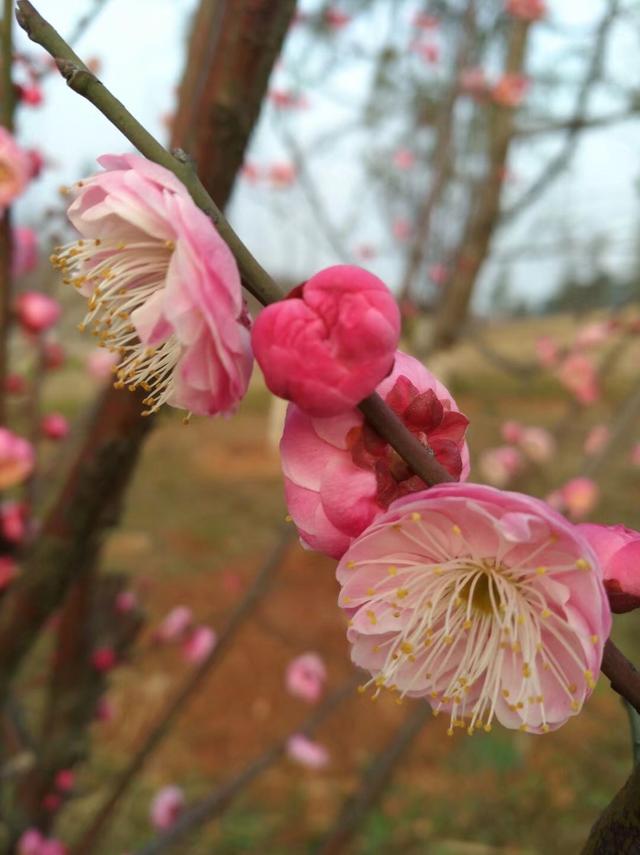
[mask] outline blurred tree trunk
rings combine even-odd
[[[155,419],[141,418],[142,396],[109,388],[100,397],[87,421],[85,433],[73,463],[33,546],[24,558],[23,573],[9,591],[0,611],[0,690],[4,695],[19,665],[31,647],[45,621],[62,602],[71,585],[96,565],[105,531],[119,521],[124,496],[145,439]],[[200,158],[204,185],[220,207],[226,205],[266,90],[271,69],[282,45],[295,5],[294,0],[203,0],[195,19],[173,138],[174,144],[195,145],[194,154]]]
[[[626,783],[596,822],[582,851],[582,855],[636,855],[640,850],[640,767],[636,767]]]
[[[436,350],[447,347],[454,343],[466,319],[475,284],[482,267],[489,253],[492,238],[499,222],[501,195],[509,149],[514,131],[514,109],[492,105],[488,133],[488,164],[485,180],[473,195],[474,200],[456,259],[452,277],[436,311],[433,333],[430,349]],[[518,75],[524,71],[529,23],[514,20],[508,44],[504,73]]]

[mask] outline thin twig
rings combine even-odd
[[[222,814],[227,808],[238,793],[242,791],[263,772],[275,764],[285,754],[289,738],[295,733],[311,736],[342,702],[352,695],[361,678],[358,674],[348,680],[325,699],[317,708],[298,728],[281,739],[248,764],[242,771],[206,796],[188,810],[182,816],[169,831],[151,841],[136,852],[135,855],[160,855],[172,848],[189,834]]]
[[[259,572],[252,586],[235,609],[212,651],[189,675],[182,686],[161,713],[128,765],[118,776],[111,792],[99,809],[80,839],[72,848],[73,855],[91,855],[116,807],[139,772],[167,734],[189,700],[199,688],[204,680],[223,657],[231,643],[268,591],[292,541],[293,531],[288,524],[273,551]]]

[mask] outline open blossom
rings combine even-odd
[[[404,696],[427,698],[436,713],[443,710],[450,715],[450,734],[455,727],[490,730],[494,718],[505,726],[541,734],[558,727],[579,711],[594,687],[611,624],[611,616],[596,556],[576,528],[538,499],[474,484],[446,484],[399,500],[352,544],[338,565],[337,578],[342,587],[338,602],[351,616],[348,634],[353,662],[371,673],[369,684],[378,692],[385,687]]]
[[[101,344],[122,357],[118,375],[118,386],[146,390],[147,413],[155,411],[164,403],[202,415],[233,412],[247,388],[252,366],[249,329],[241,291],[239,273],[232,254],[208,218],[195,205],[184,187],[170,171],[137,155],[107,155],[98,159],[105,171],[76,184],[68,215],[82,239],[58,250],[53,263],[63,271],[65,279],[89,299],[89,310],[83,325],[92,328]]]
[[[610,430],[607,425],[601,424],[593,427],[589,432],[584,443],[584,453],[587,455],[593,455],[597,454],[607,446],[610,438]]]
[[[31,163],[27,152],[20,147],[14,138],[4,127],[0,126],[0,213],[12,203],[25,189],[31,177]]]
[[[545,16],[547,11],[545,0],[507,0],[505,7],[506,12],[510,15],[525,21],[533,22],[539,20]]]
[[[287,740],[287,752],[289,757],[300,764],[310,769],[317,770],[324,768],[329,763],[329,754],[326,748],[319,743],[311,740],[302,734],[294,734]]]
[[[274,394],[294,402],[305,412],[313,416],[332,416],[344,413],[370,394],[392,368],[400,333],[400,314],[395,299],[381,280],[359,267],[348,265],[337,265],[321,271],[291,293],[288,298],[271,305],[262,311],[255,322],[252,338],[256,358],[264,374],[267,385]]]
[[[589,349],[598,347],[605,343],[611,336],[613,329],[612,324],[608,321],[592,322],[584,326],[577,332],[574,342],[574,347],[580,349]]]
[[[32,271],[36,268],[38,260],[38,248],[37,235],[33,229],[25,227],[16,227],[12,233],[12,276],[18,278]]]
[[[523,468],[524,462],[522,454],[518,449],[511,446],[500,446],[493,448],[485,449],[481,454],[479,460],[479,466],[485,480],[494,486],[503,487]]]
[[[323,661],[319,655],[311,652],[300,655],[292,660],[287,667],[285,677],[286,690],[292,695],[310,703],[316,703],[322,695],[326,679],[326,669]]]
[[[157,793],[152,802],[150,810],[150,816],[152,824],[157,830],[166,830],[172,827],[179,818],[184,809],[185,803],[185,798],[182,789],[176,786],[166,786]]]
[[[599,499],[599,486],[590,478],[581,476],[568,481],[556,494],[559,509],[566,512],[574,520],[580,520],[587,516],[595,507]]]
[[[518,443],[520,448],[530,460],[540,464],[549,461],[553,455],[556,449],[556,442],[552,434],[545,428],[534,426],[524,428]]]
[[[46,294],[34,291],[29,291],[19,295],[16,301],[16,313],[18,322],[26,332],[36,334],[46,331],[56,324],[61,314],[61,307],[59,302]]]
[[[287,504],[302,540],[308,546],[338,559],[353,538],[357,536],[398,497],[425,488],[426,484],[416,476],[383,439],[365,423],[359,411],[353,410],[343,415],[329,418],[310,418],[294,405],[289,405],[280,447]],[[398,351],[392,373],[378,386],[377,391],[419,441],[433,452],[436,458],[454,477],[464,479],[469,473],[469,454],[464,438],[468,420],[459,411],[447,389],[417,360]]]
[[[119,354],[108,351],[102,348],[96,348],[89,353],[86,360],[87,369],[90,376],[97,380],[104,381],[112,377],[119,362]]]
[[[501,106],[509,108],[517,108],[522,104],[530,86],[530,81],[524,75],[506,73],[499,78],[492,88],[491,92],[491,96],[494,102]]]
[[[598,399],[600,394],[598,377],[592,358],[580,353],[572,353],[565,358],[557,369],[557,377],[564,387],[573,394],[576,399],[584,405],[591,405]]]
[[[612,611],[616,613],[623,613],[640,607],[640,533],[620,525],[608,526],[592,524],[582,524],[577,527],[594,550],[602,566],[605,585]]]
[[[6,428],[0,427],[0,491],[17,485],[24,481],[32,472],[34,464],[34,453],[32,445],[26,440],[14,434]]]
[[[170,610],[156,631],[156,636],[159,640],[167,642],[173,641],[182,637],[191,626],[193,622],[193,615],[191,610],[188,606],[179,605]]]
[[[182,644],[182,653],[185,660],[192,664],[198,664],[207,658],[216,645],[217,640],[217,636],[214,630],[206,626],[197,626],[187,635]]]

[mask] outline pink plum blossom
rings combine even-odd
[[[115,651],[110,647],[105,646],[95,649],[91,655],[91,663],[94,669],[101,673],[106,673],[112,670],[117,665],[117,657]]]
[[[75,772],[71,769],[61,769],[55,774],[54,784],[56,789],[64,793],[70,792],[75,787]]]
[[[33,229],[25,227],[16,227],[12,233],[12,276],[16,278],[20,277],[32,271],[36,268],[38,261],[38,242],[36,233]]]
[[[16,301],[16,313],[18,322],[27,333],[38,334],[47,330],[57,323],[61,313],[61,307],[58,301],[42,292],[29,291],[19,295]]]
[[[118,593],[115,599],[115,609],[118,614],[128,614],[138,607],[138,597],[134,590],[123,590]]]
[[[31,473],[34,465],[34,455],[33,446],[26,440],[14,434],[6,428],[0,427],[0,491],[21,484]]]
[[[179,605],[170,610],[156,631],[156,636],[160,641],[168,642],[176,640],[182,637],[191,626],[193,622],[193,615],[190,608],[183,605]]]
[[[489,88],[489,83],[485,71],[480,67],[469,67],[462,70],[459,77],[459,86],[461,91],[467,95],[477,99],[485,95]]]
[[[640,443],[636,443],[633,447],[630,455],[630,459],[631,463],[635,466],[640,467]]]
[[[271,182],[272,186],[278,189],[282,189],[291,186],[295,181],[297,177],[297,169],[293,164],[284,162],[278,162],[270,165],[267,171],[267,179]]]
[[[11,134],[4,127],[0,126],[0,212],[10,205],[15,199],[23,193],[31,177],[31,164],[27,152],[22,149]]]
[[[339,563],[336,575],[341,586],[339,603],[350,617],[348,633],[352,661],[372,675],[363,690],[372,685],[377,695],[383,687],[404,696],[426,698],[436,712],[444,711],[450,715],[450,735],[455,727],[490,730],[495,717],[503,726],[535,733],[551,731],[579,712],[595,685],[612,621],[597,557],[577,529],[539,499],[475,484],[445,484],[399,499],[352,544]]]
[[[5,380],[5,389],[8,394],[13,395],[20,395],[25,393],[27,389],[27,381],[23,375],[15,373],[9,373]]]
[[[411,222],[405,218],[398,217],[393,220],[392,227],[392,233],[395,239],[402,242],[406,241],[411,237],[413,229]]]
[[[563,486],[559,492],[562,504],[562,509],[566,511],[572,520],[580,520],[587,516],[595,507],[599,499],[600,490],[597,484],[590,478],[582,476],[572,479]]]
[[[612,332],[612,324],[608,321],[592,322],[584,326],[578,331],[574,341],[574,347],[578,349],[589,349],[598,347],[605,343],[610,337]]]
[[[560,350],[557,343],[549,336],[540,336],[535,343],[535,347],[537,359],[541,366],[548,368],[554,367],[558,363],[560,355]]]
[[[433,283],[440,286],[444,285],[448,281],[450,274],[449,268],[443,264],[431,264],[427,271],[429,277]]]
[[[275,107],[279,109],[289,109],[307,107],[308,102],[305,96],[297,93],[281,89],[273,89],[268,93],[268,97]]]
[[[303,543],[338,559],[348,546],[352,538],[358,536],[394,499],[411,492],[424,489],[426,485],[365,422],[357,409],[332,418],[311,418],[294,405],[289,405],[280,447],[287,504]],[[378,386],[377,391],[422,444],[431,449],[437,459],[454,477],[465,479],[469,471],[469,454],[464,438],[468,420],[461,414],[447,389],[417,360],[398,351],[392,373]]]
[[[397,149],[393,155],[392,160],[393,165],[398,169],[404,171],[411,169],[415,164],[416,158],[414,152],[405,147],[402,147]]]
[[[327,766],[329,762],[329,754],[326,748],[321,744],[310,739],[302,734],[294,734],[287,740],[287,753],[290,758],[301,765],[313,770],[319,770]]]
[[[23,832],[17,843],[17,849],[18,855],[40,855],[41,847],[44,841],[44,837],[40,831],[34,828],[29,828]]]
[[[4,539],[13,543],[19,543],[23,540],[26,533],[26,520],[27,512],[24,504],[16,501],[7,501],[0,504],[0,534]],[[1,452],[0,453],[0,484],[2,481],[2,473]],[[2,442],[2,434],[0,431],[0,447]]]
[[[0,591],[4,591],[16,577],[18,572],[16,562],[9,556],[0,555]]]
[[[44,97],[41,86],[35,84],[25,86],[23,85],[17,85],[17,94],[20,102],[27,106],[36,107],[40,106],[43,103]]]
[[[217,639],[217,635],[210,627],[204,626],[197,626],[189,633],[182,643],[182,654],[185,660],[192,664],[198,664],[207,658],[216,645]]]
[[[120,156],[106,155],[98,159],[105,171],[78,183],[73,190],[74,199],[67,213],[82,239],[58,250],[54,263],[90,302],[84,324],[95,331],[102,345],[122,356],[117,385],[145,389],[147,413],[154,412],[164,403],[202,415],[233,412],[246,391],[252,367],[249,326],[241,290],[239,273],[233,256],[207,216],[196,207],[183,184],[168,170],[139,156],[130,154]]]
[[[490,484],[499,487],[505,487],[512,478],[522,470],[524,463],[523,457],[520,451],[512,446],[500,446],[495,448],[485,449],[481,454],[479,460],[479,466],[483,476]]]
[[[339,265],[325,269],[294,290],[287,299],[275,303],[262,310],[255,323],[252,336],[254,351],[268,387],[274,394],[294,402],[303,411],[314,417],[324,417],[342,414],[356,406],[359,401],[368,396],[391,370],[400,333],[400,313],[395,299],[381,280],[361,268],[348,265]]]
[[[415,41],[411,46],[411,50],[415,53],[427,64],[436,64],[440,58],[440,46],[434,42]]]
[[[41,433],[45,438],[53,440],[59,440],[68,436],[69,432],[69,425],[67,419],[60,413],[54,412],[44,415],[41,421]]]
[[[522,437],[524,428],[519,422],[512,420],[508,420],[501,425],[501,435],[504,441],[511,444],[518,444]]]
[[[425,30],[434,30],[439,28],[439,19],[432,15],[419,11],[414,14],[412,20],[412,24],[416,29]]]
[[[150,817],[153,827],[158,830],[166,830],[172,827],[179,818],[183,811],[185,806],[185,797],[181,788],[171,785],[163,788],[156,794],[151,804],[150,811]]]
[[[43,358],[45,370],[54,370],[59,368],[64,364],[65,358],[65,352],[63,347],[58,341],[52,340],[45,340],[43,343]]]
[[[338,31],[345,27],[351,20],[351,16],[334,7],[328,7],[324,13],[324,19],[327,25],[331,30]]]
[[[546,3],[542,0],[506,0],[505,9],[508,14],[519,19],[530,22],[538,21],[546,15],[547,11]]]
[[[610,430],[606,424],[600,424],[594,426],[589,432],[584,443],[584,453],[589,456],[597,454],[607,446],[610,438]]]
[[[100,381],[105,381],[111,378],[114,373],[120,358],[118,353],[111,352],[102,348],[97,348],[89,353],[86,360],[87,369],[91,377]]]
[[[301,655],[292,660],[287,667],[285,677],[285,682],[287,690],[290,694],[309,703],[316,703],[322,695],[327,677],[324,662],[318,654],[310,652]]]
[[[592,524],[581,524],[577,527],[596,553],[603,569],[605,589],[613,612],[623,613],[640,607],[640,533],[620,525],[608,526]]]
[[[544,428],[535,426],[524,428],[518,444],[520,448],[531,461],[540,464],[548,462],[552,457],[556,449],[556,441],[550,432]]]
[[[521,105],[530,87],[530,81],[524,75],[518,74],[504,73],[497,81],[491,89],[491,97],[495,103],[503,107],[512,108],[516,108]]]
[[[596,369],[592,359],[582,353],[574,353],[567,356],[558,367],[557,376],[562,385],[581,403],[586,406],[593,404],[600,396],[599,384]]]

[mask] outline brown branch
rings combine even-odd
[[[338,817],[322,841],[314,851],[314,855],[337,855],[345,851],[367,814],[379,799],[388,785],[393,773],[432,714],[429,705],[425,702],[420,702],[382,751],[378,754],[363,774],[359,787],[355,793],[346,800]]]
[[[139,772],[170,730],[188,702],[222,658],[242,627],[251,616],[268,591],[292,541],[293,531],[288,524],[281,534],[279,542],[258,574],[252,586],[235,609],[212,651],[189,675],[182,686],[162,711],[128,765],[117,778],[111,792],[99,809],[80,839],[71,849],[72,855],[91,855],[113,815],[115,809]]]
[[[463,22],[461,35],[453,70],[453,81],[449,90],[441,105],[434,148],[431,158],[433,173],[429,189],[419,210],[415,228],[415,233],[405,269],[399,289],[399,301],[409,297],[416,277],[422,266],[427,253],[432,217],[446,187],[454,152],[454,142],[453,135],[456,103],[460,94],[460,75],[468,63],[468,56],[474,40],[476,25],[476,15],[475,0],[468,0]]]
[[[473,291],[482,267],[489,253],[492,239],[499,221],[504,173],[515,126],[514,109],[493,104],[488,106],[488,164],[484,179],[477,189],[458,250],[454,254],[456,261],[453,275],[436,311],[431,349],[435,350],[451,346],[459,335],[467,315]],[[504,70],[504,74],[519,75],[524,73],[529,27],[529,23],[513,20],[511,24]]]
[[[288,734],[267,749],[235,776],[213,791],[188,810],[183,815],[168,832],[154,839],[137,851],[134,855],[159,855],[170,850],[189,834],[222,814],[229,806],[235,797],[263,772],[275,764],[286,752],[288,739],[295,733],[311,736],[317,729],[335,710],[345,700],[353,694],[360,680],[360,675],[348,680],[325,699],[309,717],[294,731]]]
[[[600,79],[609,36],[614,23],[620,11],[620,0],[609,0],[608,7],[597,28],[593,42],[591,58],[577,96],[573,116],[569,121],[569,126],[562,148],[552,160],[546,164],[540,174],[516,202],[502,212],[501,219],[505,221],[511,221],[530,206],[562,173],[570,162],[576,148],[576,139],[588,120],[587,113],[593,87]]]
[[[130,393],[109,389],[101,397],[89,421],[85,437],[75,461],[30,553],[25,558],[22,574],[7,595],[0,613],[0,696],[4,693],[23,657],[30,649],[46,619],[62,600],[72,581],[96,560],[105,529],[116,521],[129,478],[152,420],[139,418],[142,407],[140,400]],[[22,0],[19,4],[20,20],[34,39],[46,41],[52,55],[81,62],[60,37],[38,14],[31,4]],[[210,157],[220,163],[226,187],[240,166],[250,129],[239,122],[238,133],[243,132],[242,144],[211,150]],[[247,102],[253,98],[259,103],[262,93],[251,74],[244,89],[239,84],[232,90],[240,108],[248,111]],[[192,169],[173,157],[143,130],[142,140],[151,140],[151,151],[160,150],[163,160],[188,178]],[[237,49],[250,50],[254,58],[260,50],[253,30]],[[115,99],[87,71],[87,76],[112,106]],[[272,0],[243,0],[255,9],[257,2],[272,8]],[[217,79],[221,91],[229,98],[224,74]],[[224,205],[228,198],[212,185],[210,189]],[[208,103],[215,103],[215,92],[207,91]],[[228,6],[237,10],[239,3],[228,0]],[[191,182],[201,195],[207,191]],[[234,71],[228,54],[229,74]],[[196,111],[197,118],[203,121],[207,118]],[[263,90],[267,84],[266,77],[262,82]],[[233,105],[227,100],[227,110]]]

